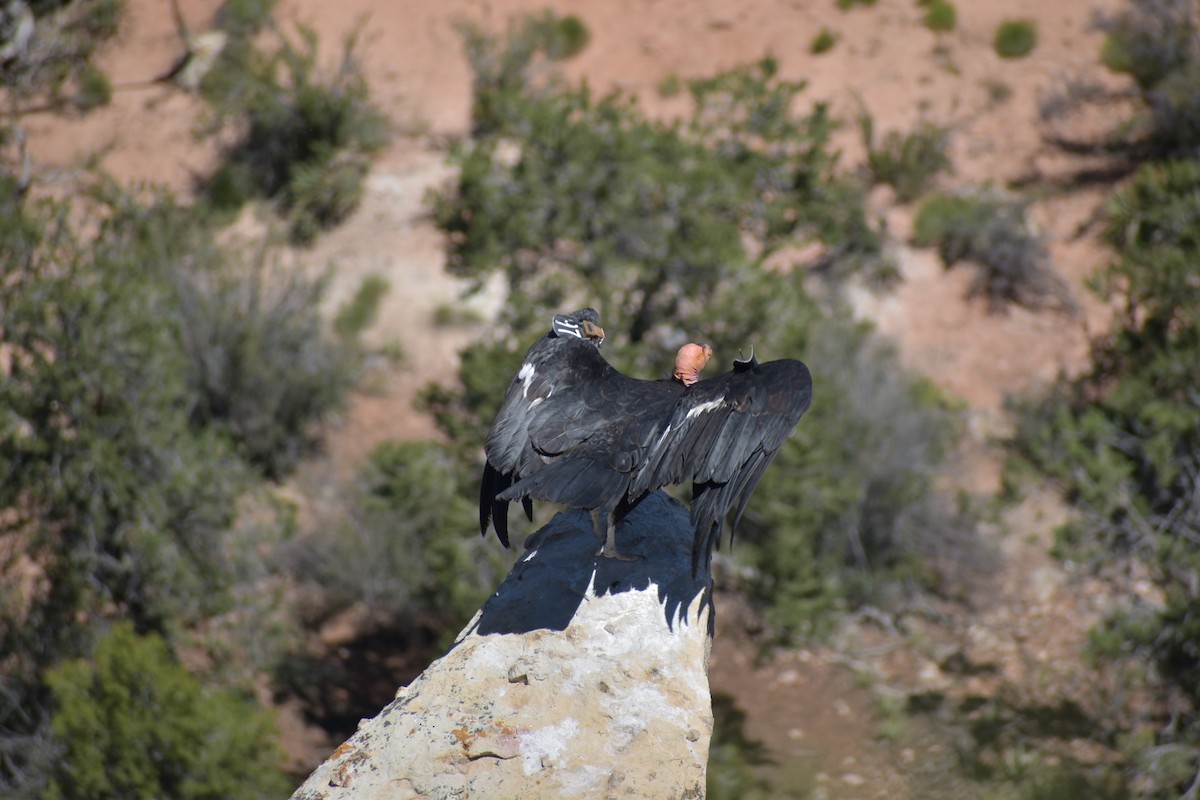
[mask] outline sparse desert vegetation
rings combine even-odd
[[[919,4],[925,8],[923,22],[926,27],[935,32],[948,32],[954,30],[957,24],[957,8],[947,0],[924,0]]]
[[[952,171],[953,165],[947,153],[951,133],[950,129],[924,121],[908,134],[890,130],[877,145],[874,134],[874,121],[865,111],[859,118],[859,126],[867,153],[867,166],[874,181],[892,186],[899,202],[905,203],[913,201],[926,191],[937,174]]]
[[[971,0],[910,3],[899,23],[886,3],[840,0],[810,13],[790,6],[705,18],[684,37],[687,51],[720,51],[726,70],[698,71],[658,16],[637,37],[617,36],[594,7],[425,23],[446,37],[430,60],[465,57],[465,69],[395,70],[394,53],[423,43],[368,19],[332,31],[280,23],[271,0],[229,0],[208,20],[181,2],[180,52],[191,59],[218,40],[195,84],[174,72],[136,86],[108,75],[132,19],[124,3],[79,0],[5,5],[0,45],[0,563],[0,794],[22,798],[275,797],[442,648],[502,576],[510,559],[476,533],[478,446],[520,354],[554,309],[596,304],[610,333],[605,352],[622,370],[657,376],[681,341],[703,337],[727,360],[741,348],[804,358],[817,376],[817,402],[760,486],[733,547],[716,560],[723,616],[713,667],[716,721],[709,797],[1194,798],[1200,790],[1200,594],[1200,407],[1193,374],[1200,359],[1200,129],[1196,86],[1200,20],[1191,0],[1127,0],[1097,19],[1071,5],[1075,28],[1052,36],[1043,15],[981,29]],[[164,125],[190,109],[196,134],[175,147],[208,147],[184,190],[130,184],[100,168],[115,143],[78,162],[51,163],[38,146],[110,113]],[[367,239],[406,225],[444,244],[446,268],[476,300],[390,306],[392,315],[430,319],[427,340],[392,342],[389,297],[429,278]],[[996,56],[1076,64],[1083,41],[1095,43],[1094,70],[1054,96],[1038,96],[1015,64],[995,72]],[[907,72],[888,49],[895,25],[940,47]],[[1007,406],[955,396],[946,374],[971,371],[974,382],[1003,384]],[[775,49],[720,50],[769,16]],[[423,421],[403,433],[337,444],[385,418]],[[411,97],[444,98],[425,129],[405,118]],[[1121,111],[1078,131],[1067,112],[1101,103]],[[1037,100],[1063,125],[1044,135],[1019,115]],[[399,226],[383,211],[414,191],[429,194]],[[410,154],[424,147],[450,166],[420,178]],[[1060,359],[1035,361],[1027,331],[1053,342]],[[821,70],[834,62],[857,77],[853,93]],[[296,747],[297,730],[318,738],[317,757]],[[417,397],[413,408],[389,395],[399,383]],[[805,690],[827,693],[788,711]],[[953,289],[913,298],[907,287]],[[495,315],[477,298],[505,297]],[[448,359],[442,339],[468,344]]]
[[[835,34],[827,28],[823,27],[813,39],[810,45],[810,51],[815,55],[819,55],[830,51],[837,44],[837,38]]]
[[[1022,19],[1005,21],[996,30],[993,42],[994,51],[1001,57],[1007,59],[1017,59],[1025,57],[1032,52],[1037,42],[1037,31],[1036,24],[1030,20]]]
[[[927,198],[918,209],[914,222],[914,244],[936,247],[946,267],[951,268],[963,261],[979,266],[970,290],[971,295],[985,298],[992,309],[997,310],[1009,302],[1032,308],[1053,308],[1069,312],[1076,307],[1068,287],[1049,264],[1046,244],[1027,218],[1024,203],[987,188],[969,188],[956,194],[939,194]]]

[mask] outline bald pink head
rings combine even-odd
[[[713,354],[710,346],[706,344],[689,343],[680,348],[677,354],[673,376],[686,386],[691,386],[700,379],[700,374]]]

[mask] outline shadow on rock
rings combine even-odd
[[[616,535],[619,550],[637,558],[629,562],[596,556],[601,543],[594,533],[589,512],[576,509],[558,514],[553,520],[526,540],[526,553],[494,594],[483,606],[471,632],[481,635],[504,633],[527,633],[536,629],[565,630],[588,593],[601,596],[631,591],[645,591],[654,585],[669,629],[674,630],[676,622],[688,624],[687,610],[698,595],[705,593],[703,604],[711,606],[711,572],[692,575],[691,554],[694,536],[686,506],[659,490],[643,499],[621,522]],[[711,630],[714,618],[709,607],[708,622]]]

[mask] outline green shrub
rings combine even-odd
[[[254,180],[249,170],[244,165],[235,163],[224,163],[207,180],[204,190],[208,204],[217,212],[230,212],[241,208],[256,192]]]
[[[5,353],[0,397],[0,533],[13,544],[4,569],[25,559],[39,567],[40,580],[26,586],[22,581],[0,593],[0,663],[4,664],[5,702],[0,704],[0,795],[44,780],[42,674],[54,661],[83,653],[91,627],[115,616],[131,619],[145,629],[169,629],[222,609],[226,603],[225,534],[248,472],[218,432],[193,428],[189,420],[188,361],[179,343],[173,292],[140,260],[143,253],[103,247],[103,227],[95,239],[78,236],[71,227],[73,209],[64,203],[28,200],[9,176],[0,176],[0,279],[6,298],[0,305],[0,352]]]
[[[955,29],[957,21],[957,14],[956,7],[947,0],[934,0],[924,4],[926,8],[922,23],[930,30],[936,32],[948,32]]]
[[[947,269],[964,260],[974,262],[980,268],[970,290],[971,295],[984,297],[993,309],[999,309],[1009,302],[1031,308],[1052,308],[1074,311],[1075,303],[1066,284],[1053,272],[1043,239],[1034,232],[1026,219],[1024,204],[1008,199],[994,190],[985,189],[956,195],[934,195],[920,205],[914,223],[914,243],[920,246],[936,246]]]
[[[440,328],[446,328],[479,325],[485,321],[482,313],[477,309],[455,302],[446,302],[438,305],[434,310],[433,319],[434,325]]]
[[[819,55],[829,51],[837,44],[837,37],[828,28],[822,27],[818,34],[814,37],[810,45],[810,52],[815,55]]]
[[[982,84],[987,93],[989,106],[994,107],[1006,102],[1012,97],[1013,92],[1012,87],[1002,81],[994,79],[986,79]]]
[[[837,7],[842,10],[848,10],[856,6],[872,7],[876,4],[877,0],[836,0]]]
[[[215,109],[214,130],[227,126],[243,131],[226,155],[227,161],[209,181],[207,195],[217,208],[235,209],[255,194],[275,200],[289,220],[294,241],[308,244],[319,232],[344,220],[359,205],[370,156],[385,145],[389,135],[387,118],[371,103],[368,87],[355,58],[355,39],[347,39],[340,65],[331,75],[321,75],[317,65],[317,40],[314,32],[302,28],[300,46],[281,36],[278,50],[266,57],[244,41],[234,40],[224,49],[216,67],[205,76],[201,89]]]
[[[291,556],[295,575],[319,584],[333,608],[362,603],[384,617],[426,620],[451,634],[459,630],[498,584],[507,568],[501,554],[472,532],[478,532],[477,471],[452,451],[431,442],[384,443],[373,451],[353,493],[353,512],[349,520],[315,539],[298,541]]]
[[[351,215],[361,201],[363,183],[368,175],[370,163],[363,153],[342,153],[331,157],[293,166],[288,183],[278,196],[283,207],[291,210],[291,232],[293,241],[300,243],[311,243],[321,231],[331,228]]]
[[[1133,133],[1133,147],[1147,146],[1151,154],[1195,157],[1200,154],[1200,12],[1190,0],[1130,0],[1127,8],[1116,16],[1102,19],[1102,26],[1107,32],[1101,56],[1105,65],[1117,72],[1126,73],[1135,80],[1146,108],[1145,113],[1129,121],[1125,128]]]
[[[1195,47],[1200,21],[1193,3],[1188,0],[1130,0],[1124,10],[1113,16],[1102,18],[1101,23],[1106,35],[1100,59],[1111,70],[1130,75],[1143,91],[1149,91],[1169,75],[1194,63],[1196,59]]]
[[[484,90],[475,107],[489,119],[471,146],[457,149],[454,158],[462,166],[458,191],[437,196],[433,214],[451,238],[450,271],[480,282],[499,266],[513,290],[504,321],[523,333],[543,323],[533,309],[557,305],[577,286],[589,297],[616,299],[618,306],[601,306],[602,318],[629,320],[631,342],[640,344],[655,326],[710,296],[723,274],[746,261],[741,236],[752,235],[763,244],[764,257],[788,240],[811,239],[826,243],[828,262],[847,269],[879,264],[880,237],[870,226],[861,203],[862,189],[834,176],[826,144],[831,126],[822,106],[807,118],[792,117],[788,104],[802,86],[769,79],[775,66],[768,62],[691,84],[696,110],[684,136],[674,126],[648,121],[628,102],[614,95],[594,102],[586,90],[524,91],[509,85]],[[521,149],[517,164],[507,163],[503,155],[515,145]],[[562,197],[565,208],[551,212],[553,198]],[[488,64],[506,60],[492,55]]]
[[[349,340],[329,337],[318,314],[322,283],[267,275],[265,255],[253,264],[215,245],[219,236],[202,208],[181,208],[166,197],[136,198],[106,182],[93,187],[86,202],[35,200],[10,176],[0,174],[0,282],[5,288],[0,323],[0,534],[13,543],[4,567],[27,560],[40,568],[38,581],[0,588],[0,663],[4,663],[4,701],[0,705],[0,792],[36,793],[46,774],[44,672],[54,662],[84,654],[94,628],[117,618],[172,635],[229,609],[239,549],[229,530],[252,472],[237,452],[259,459],[263,470],[281,471],[336,393],[346,389],[357,351]]]
[[[90,65],[81,69],[78,78],[78,87],[74,101],[76,106],[84,112],[100,106],[106,105],[111,99],[113,89],[107,75]]]
[[[75,0],[75,2],[37,2],[7,6],[5,16],[12,15],[2,31],[12,39],[0,40],[0,50],[11,46],[13,52],[0,57],[0,82],[10,99],[18,103],[17,111],[42,103],[55,108],[69,102],[83,112],[106,103],[112,94],[107,80],[92,61],[101,44],[116,35],[124,0]],[[17,37],[24,39],[22,47]]]
[[[1015,59],[1022,58],[1030,54],[1036,45],[1037,37],[1036,24],[1031,20],[1011,20],[1003,23],[997,28],[993,42],[994,51],[1001,57],[1007,59]]]
[[[1181,772],[1157,757],[1182,750],[1194,754],[1199,745],[1200,692],[1196,678],[1200,655],[1200,540],[1200,410],[1196,397],[1195,367],[1200,355],[1200,162],[1181,161],[1146,165],[1112,203],[1106,235],[1115,252],[1114,260],[1101,272],[1095,286],[1117,309],[1111,333],[1093,343],[1093,371],[1075,383],[1062,385],[1047,401],[1026,406],[1016,441],[1021,453],[1062,483],[1067,496],[1081,511],[1079,519],[1060,532],[1059,553],[1105,573],[1124,572],[1127,558],[1135,559],[1160,587],[1163,606],[1141,610],[1134,606],[1092,637],[1097,653],[1118,657],[1127,667],[1140,673],[1133,684],[1154,698],[1141,729],[1151,735],[1130,736],[1124,748],[1130,771],[1148,797],[1179,797],[1194,777],[1194,765]]]
[[[316,443],[317,425],[336,406],[356,381],[361,357],[356,336],[334,338],[320,315],[328,280],[284,272],[266,246],[249,253],[217,246],[214,225],[201,208],[183,208],[164,196],[147,205],[117,192],[99,247],[110,253],[135,258],[171,291],[171,318],[175,320],[187,366],[189,420],[198,428],[226,432],[244,458],[271,477],[283,476]]]
[[[47,800],[108,800],[167,797],[183,800],[252,800],[279,796],[288,787],[281,771],[282,754],[277,746],[275,725],[252,700],[227,691],[205,691],[196,679],[172,659],[166,643],[156,635],[138,636],[129,623],[118,623],[97,643],[91,660],[71,660],[58,665],[46,676],[54,708],[50,724],[63,751],[43,797]]]
[[[764,476],[743,521],[736,558],[751,567],[754,577],[745,588],[760,603],[766,620],[785,635],[822,633],[832,610],[874,603],[886,606],[897,601],[899,586],[956,592],[954,573],[969,574],[983,562],[970,534],[974,523],[934,489],[933,478],[957,431],[940,397],[925,383],[905,374],[892,351],[862,329],[843,322],[843,317],[810,312],[808,321],[799,316],[794,331],[776,344],[773,353],[801,353],[814,372],[817,400]],[[794,310],[785,302],[771,303],[758,311]],[[775,337],[762,332],[763,347]],[[795,289],[774,286],[781,293]]]
[[[1130,0],[1119,13],[1099,16],[1098,24],[1107,34],[1100,54],[1102,62],[1112,70],[1129,75],[1135,81],[1141,105],[1133,115],[1119,120],[1101,139],[1094,141],[1055,137],[1059,145],[1072,152],[1106,152],[1129,159],[1130,167],[1147,158],[1191,158],[1200,155],[1200,93],[1195,90],[1200,77],[1200,11],[1192,0]],[[1109,103],[1121,96],[1095,83],[1082,85],[1069,84],[1069,91],[1059,92],[1043,109],[1044,116],[1096,103]]]
[[[1200,155],[1200,91],[1196,91],[1200,83],[1200,58],[1170,73],[1144,95],[1153,119],[1153,138],[1156,149],[1166,153],[1194,156]],[[1195,39],[1200,44],[1200,35]]]
[[[555,60],[561,60],[575,56],[585,48],[590,38],[590,34],[584,22],[578,17],[574,15],[559,17],[548,11],[540,17],[534,17],[535,23],[541,26],[545,50],[548,57]]]
[[[206,276],[208,280],[183,283],[180,292],[189,303],[183,309],[186,343],[193,366],[191,377],[196,398],[190,415],[196,425],[227,430],[241,454],[269,477],[278,478],[288,473],[302,456],[312,451],[318,440],[318,423],[338,406],[357,380],[361,354],[354,339],[331,338],[319,310],[328,282],[289,275],[260,255],[244,266],[246,270],[241,276],[229,271]]]
[[[664,77],[658,84],[658,93],[663,97],[673,97],[678,95],[684,90],[684,84],[677,74],[671,73]]]
[[[113,245],[106,227],[91,241],[78,238],[68,224],[68,205],[22,201],[6,178],[0,185],[0,267],[7,300],[0,309],[0,346],[11,358],[7,379],[0,383],[0,482],[0,507],[21,510],[12,527],[30,532],[35,559],[53,579],[45,596],[34,599],[39,615],[6,635],[46,637],[38,651],[58,653],[57,638],[71,634],[77,608],[111,607],[150,628],[195,612],[219,596],[221,534],[230,521],[243,476],[237,458],[214,431],[192,428],[187,413],[192,404],[188,360],[179,339],[178,310],[173,290],[144,259],[148,251]]]
[[[548,62],[555,62],[574,54],[573,46],[566,46],[570,42],[577,42],[580,50],[589,36],[582,22],[573,17],[560,18],[550,10],[539,15],[529,14],[513,18],[508,24],[505,47],[496,47],[491,36],[481,28],[469,23],[461,23],[459,27],[468,60],[472,67],[473,93],[472,124],[475,136],[491,133],[502,118],[509,114],[507,107],[511,103],[520,104],[522,96],[531,89],[530,75],[543,71]],[[579,27],[583,35],[564,36],[562,30]]]
[[[345,340],[354,341],[374,322],[380,304],[390,288],[390,283],[381,275],[373,274],[364,278],[355,294],[339,311],[334,321],[334,331]]]
[[[949,129],[924,121],[912,132],[905,134],[889,130],[878,149],[874,144],[873,121],[865,112],[859,118],[862,135],[867,151],[867,164],[875,181],[891,185],[896,191],[896,197],[901,202],[911,202],[923,193],[934,176],[941,172],[952,171],[952,163],[947,154],[950,133]]]
[[[277,0],[225,0],[216,14],[216,26],[237,40],[244,40],[255,35],[270,23]]]

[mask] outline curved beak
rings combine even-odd
[[[605,333],[601,327],[585,319],[581,324],[581,330],[586,338],[597,340],[595,344],[600,345],[604,341]]]

